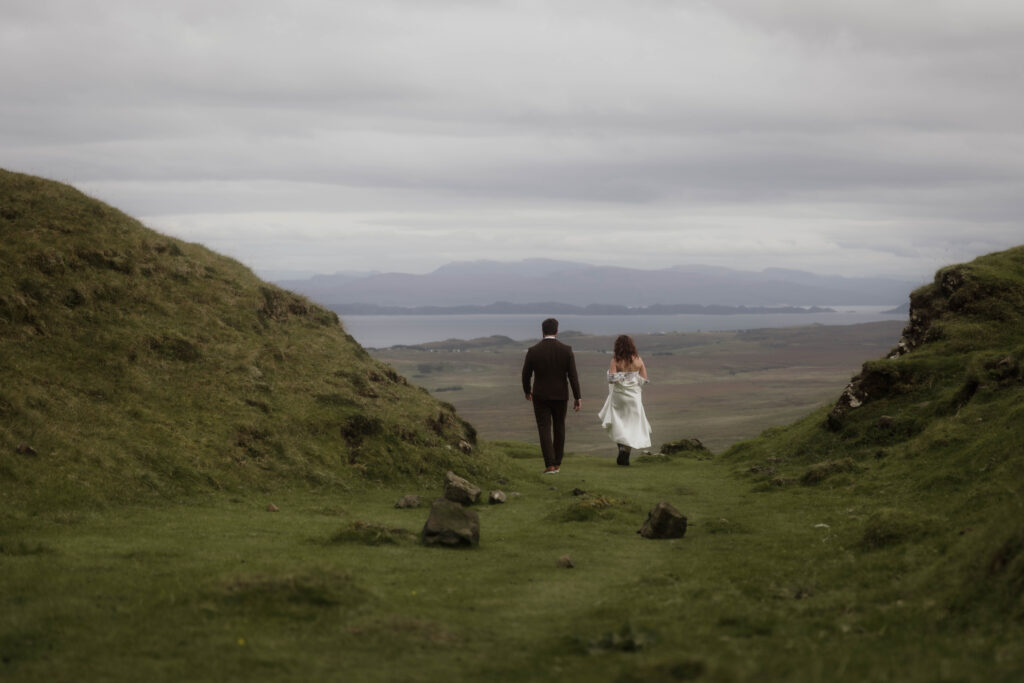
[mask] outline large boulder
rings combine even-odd
[[[658,539],[675,538],[680,538],[685,535],[687,524],[687,518],[668,502],[660,502],[650,511],[647,519],[637,533],[646,538]]]
[[[422,544],[429,546],[454,547],[476,547],[479,543],[479,516],[475,511],[465,508],[460,504],[444,498],[438,498],[432,503],[431,510],[422,532]]]
[[[479,499],[481,494],[481,489],[477,487],[465,479],[456,475],[452,472],[448,471],[445,476],[444,493],[444,497],[449,500],[458,503],[468,505],[476,503]]]

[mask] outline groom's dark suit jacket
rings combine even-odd
[[[556,339],[545,339],[528,349],[522,371],[522,382],[524,394],[532,394],[534,399],[545,400],[568,400],[570,385],[574,399],[579,400],[581,396],[579,382],[572,348]],[[531,390],[531,374],[533,378],[533,385]]]

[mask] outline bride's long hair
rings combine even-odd
[[[614,347],[614,357],[617,365],[621,367],[628,367],[632,366],[634,358],[639,355],[634,342],[630,336],[626,335],[621,335],[615,340]]]

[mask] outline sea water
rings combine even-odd
[[[720,331],[801,326],[814,324],[843,325],[880,321],[907,320],[907,313],[886,313],[891,307],[867,306],[835,306],[835,312],[643,315],[557,315],[562,333],[572,331],[593,335],[641,334],[677,332]],[[540,337],[540,323],[546,316],[542,314],[460,314],[452,315],[342,315],[343,326],[362,346],[370,348],[385,348],[397,345],[410,345],[450,339],[471,339],[496,335],[506,336],[516,340],[532,340]]]

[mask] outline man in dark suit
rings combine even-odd
[[[581,407],[581,394],[574,357],[571,347],[557,340],[558,321],[552,317],[542,322],[543,339],[527,351],[522,371],[522,384],[526,399],[532,402],[538,428],[541,448],[545,464],[545,474],[558,474],[564,453],[565,431],[565,420],[569,393],[567,383],[571,387],[574,399],[574,410],[578,412]],[[531,389],[531,375],[533,380]]]

